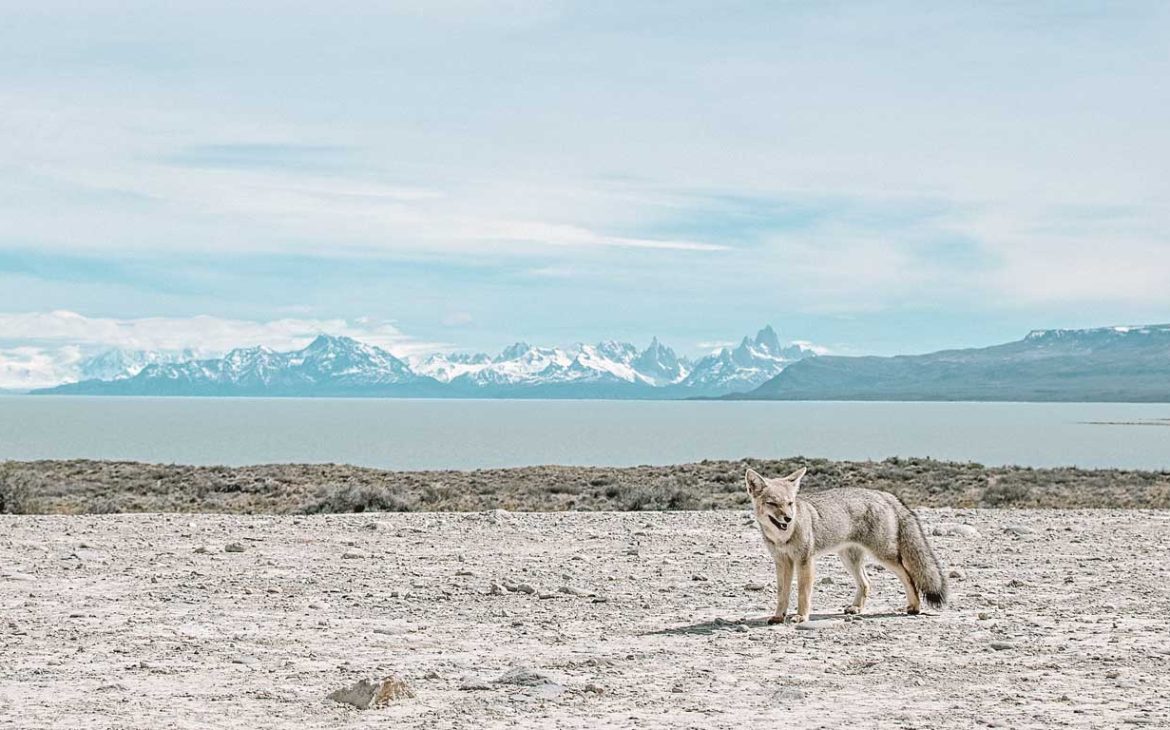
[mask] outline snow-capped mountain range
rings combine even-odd
[[[790,363],[815,354],[809,346],[783,343],[770,325],[740,343],[694,361],[680,356],[654,338],[646,349],[615,341],[560,347],[537,347],[519,341],[493,356],[482,353],[437,354],[404,360],[386,351],[346,337],[320,336],[303,349],[283,353],[262,347],[236,349],[221,358],[147,362],[145,354],[126,359],[126,368],[119,372],[120,354],[108,353],[85,369],[86,373],[100,372],[100,376],[38,391],[52,393],[147,395],[269,395],[276,396],[357,395],[451,397],[614,397],[661,398],[720,395],[754,388],[783,370]]]

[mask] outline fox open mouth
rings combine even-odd
[[[788,526],[789,522],[782,523],[773,516],[769,515],[769,519],[776,527],[782,531],[786,530]]]

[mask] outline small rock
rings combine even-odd
[[[577,597],[593,597],[597,594],[588,591],[565,585],[561,587],[557,590],[561,593]]]
[[[245,548],[241,543],[236,542],[232,542],[225,545],[224,552],[231,553],[239,553],[244,552]]]
[[[492,684],[485,680],[478,678],[470,677],[462,680],[459,685],[459,690],[466,691],[471,691],[492,690]]]
[[[772,693],[772,700],[778,702],[797,702],[805,699],[805,693],[799,689],[791,688],[782,688]]]
[[[520,686],[536,686],[553,683],[553,681],[547,674],[527,667],[517,666],[509,670],[495,680],[495,684],[506,684]]]
[[[341,557],[344,559],[365,559],[370,556],[366,553],[359,550],[351,550],[343,553]]]
[[[1036,534],[1036,529],[1023,525],[1008,525],[1004,527],[1004,532],[1015,535],[1018,537],[1028,535]]]
[[[536,589],[531,585],[526,583],[522,583],[514,586],[506,586],[508,589],[514,592],[529,594],[536,594]]]
[[[999,651],[1010,650],[1016,648],[1016,645],[1014,643],[1005,641],[993,641],[990,645],[993,650]]]
[[[351,705],[360,709],[368,709],[372,707],[379,707],[393,701],[415,697],[414,691],[402,680],[396,677],[390,676],[380,681],[363,679],[350,686],[334,691],[328,695],[328,699],[341,703]]]
[[[931,534],[935,536],[970,538],[980,537],[977,529],[969,525],[947,522],[949,523],[942,523],[933,527]]]
[[[754,592],[764,590],[765,586],[764,584],[754,582],[750,582],[745,585],[745,590]]]
[[[949,573],[949,577],[953,579],[958,579],[960,580],[965,579],[966,575],[964,571],[960,569],[952,569]]]
[[[192,551],[196,554],[206,554],[210,552],[206,546],[198,546]]]
[[[489,586],[487,593],[490,595],[505,595],[508,591],[503,585],[497,582],[492,582]]]
[[[988,620],[992,617],[990,613],[982,611],[977,614],[978,620]]]
[[[584,688],[584,691],[590,693],[599,695],[604,694],[604,689],[600,686],[596,684],[592,683],[587,683]]]
[[[538,594],[538,598],[542,600],[554,599],[558,597],[558,593],[546,592],[542,592]]]
[[[825,576],[820,580],[820,584],[825,585],[832,585],[834,582],[831,576]]]
[[[703,582],[707,582],[709,579],[705,575],[699,574],[690,576],[692,581]]]
[[[819,619],[801,622],[795,625],[795,629],[802,631],[816,631],[845,623],[841,620],[835,620]]]

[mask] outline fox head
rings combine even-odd
[[[765,532],[777,529],[785,539],[789,536],[796,516],[796,499],[801,482],[807,471],[807,467],[803,467],[785,477],[768,479],[749,468],[746,473],[746,482],[747,490],[752,499],[756,518]]]

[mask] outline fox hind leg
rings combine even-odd
[[[868,596],[870,585],[865,571],[864,562],[865,555],[863,549],[856,547],[850,547],[840,551],[839,555],[846,569],[852,577],[857,589],[852,604],[844,609],[845,614],[857,614],[862,612]]]
[[[903,585],[907,595],[907,602],[906,613],[912,615],[920,613],[920,600],[918,590],[907,570],[898,560],[888,561],[883,560],[882,564],[899,578]]]

